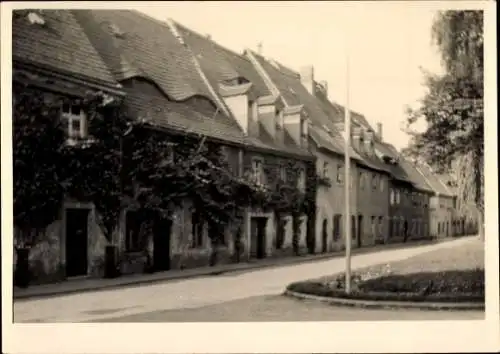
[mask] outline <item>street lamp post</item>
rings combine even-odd
[[[350,165],[350,156],[349,151],[351,143],[351,129],[350,98],[350,85],[349,48],[348,50],[349,43],[347,43],[346,48],[347,48],[346,55],[346,96],[345,119],[345,179],[344,183],[345,193],[345,212],[344,210],[345,217],[344,221],[345,229],[345,286],[345,292],[350,294],[351,290],[351,228],[350,205],[350,184],[351,180]]]

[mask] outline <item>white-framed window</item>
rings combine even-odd
[[[384,180],[385,179],[381,178],[379,180],[379,189],[382,193],[383,192],[385,187],[384,182]]]
[[[264,184],[264,178],[263,165],[262,160],[258,159],[254,159],[252,162],[252,175],[254,182],[255,182],[259,184]]]
[[[70,139],[83,139],[87,138],[87,118],[85,113],[81,106],[77,105],[67,104],[63,104],[61,110],[61,116],[62,120],[65,125],[67,137]]]
[[[401,200],[401,198],[400,191],[398,190],[396,190],[396,195],[395,200],[396,198],[396,204],[400,204]]]
[[[287,172],[286,165],[283,163],[282,162],[279,166],[279,176],[281,181],[286,181],[287,179]]]
[[[393,205],[395,204],[395,193],[394,189],[391,188],[390,193],[390,204]]]
[[[326,178],[328,177],[328,162],[324,161],[323,163],[322,172],[322,176]]]
[[[304,192],[306,188],[306,172],[304,168],[301,168],[299,171],[297,181],[297,187],[300,191]]]

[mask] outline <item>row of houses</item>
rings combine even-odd
[[[286,215],[278,221],[274,212],[255,207],[246,209],[240,246],[236,247],[233,229],[224,230],[224,243],[218,247],[218,262],[244,261],[255,258],[338,251],[344,249],[344,184],[349,183],[353,247],[362,247],[432,237],[444,237],[473,232],[473,219],[458,214],[455,207],[456,193],[453,185],[434,173],[429,166],[406,160],[384,137],[381,123],[374,128],[362,114],[352,111],[352,129],[347,133],[344,126],[344,107],[330,100],[327,84],[316,80],[313,67],[305,67],[297,72],[252,50],[236,53],[218,44],[213,40],[171,20],[162,22],[135,11],[108,10],[19,10],[13,16],[13,82],[21,81],[44,92],[49,100],[61,96],[77,97],[88,91],[100,91],[112,96],[123,97],[129,113],[139,120],[146,120],[166,137],[200,134],[213,143],[222,145],[230,164],[239,177],[250,175],[259,183],[270,184],[271,175],[283,176],[285,181],[304,191],[314,183],[315,209],[298,216]],[[111,242],[117,246],[122,273],[142,272],[149,254],[159,270],[209,266],[212,247],[209,229],[187,199],[167,223],[158,223],[146,236],[147,242],[140,242],[141,228],[134,210],[123,210],[120,231]],[[102,274],[105,249],[109,243],[98,226],[99,215],[92,204],[68,198],[62,206],[61,218],[45,230],[46,240],[33,247],[29,254],[38,282],[58,280],[71,277]],[[85,139],[85,114],[79,112],[68,119],[69,133]],[[344,145],[346,134],[351,134],[351,175],[349,181],[344,180]],[[328,183],[317,184],[318,177]],[[294,247],[294,233],[298,238]]]

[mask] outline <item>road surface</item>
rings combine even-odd
[[[366,310],[336,307],[291,299],[280,296],[287,285],[292,282],[323,276],[343,271],[345,262],[343,258],[334,259],[233,273],[130,287],[47,298],[15,301],[14,306],[14,322],[96,322],[119,321],[129,322],[208,321],[249,321],[342,320],[356,319],[360,320],[389,319],[395,320],[401,316],[406,319],[476,319],[483,318],[483,312],[470,311],[456,312]],[[429,245],[404,249],[381,251],[353,256],[352,261],[353,269],[407,258],[427,251],[454,246],[463,243],[472,241],[469,237],[435,245]]]

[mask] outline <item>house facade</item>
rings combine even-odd
[[[14,106],[22,94],[40,94],[47,105],[55,105],[60,99],[76,99],[85,97],[87,92],[103,92],[114,98],[123,97],[124,92],[91,44],[75,18],[68,11],[52,11],[20,10],[13,13],[13,90]],[[92,203],[79,201],[67,196],[62,203],[59,215],[47,228],[35,237],[40,240],[30,248],[29,261],[35,283],[57,281],[69,276],[75,276],[91,274],[96,275],[100,274],[106,245],[113,241],[107,240],[99,225],[99,216]],[[67,141],[81,140],[87,137],[85,112],[78,108],[70,109],[61,107],[62,122],[67,133]],[[19,232],[15,226],[14,244],[22,248]],[[46,46],[39,45],[44,42]]]
[[[350,156],[354,156],[353,182],[354,186],[356,211],[351,217],[351,233],[354,247],[363,247],[385,242],[388,230],[389,210],[389,182],[391,175],[390,170],[385,166],[376,153],[375,144],[377,140],[377,136],[362,114],[351,112],[351,147]],[[325,84],[316,84],[315,95],[322,104],[323,109],[328,112],[337,130],[346,138],[344,125],[345,113],[345,108],[338,104],[334,103],[328,99],[328,93]]]
[[[31,24],[30,12],[15,16],[13,50],[17,71],[14,80],[41,81],[39,86],[65,94],[74,96],[74,91],[100,90],[124,99],[127,113],[142,124],[140,129],[133,128],[135,137],[157,134],[172,156],[178,156],[177,148],[186,137],[205,137],[206,144],[222,150],[233,177],[266,188],[269,194],[279,187],[289,187],[278,191],[293,199],[288,205],[278,208],[255,204],[245,210],[240,221],[216,230],[203,219],[196,200],[188,198],[173,210],[167,219],[147,212],[132,201],[122,212],[112,239],[108,241],[103,235],[98,215],[93,204],[69,200],[62,206],[61,218],[46,230],[47,238],[30,251],[31,262],[35,269],[35,278],[42,282],[77,276],[103,275],[106,245],[114,245],[118,250],[119,267],[122,274],[142,272],[152,265],[154,270],[180,269],[213,265],[216,250],[217,264],[307,252],[308,219],[311,214],[305,206],[315,191],[309,181],[315,181],[314,158],[308,153],[300,110],[284,110],[273,116],[280,107],[276,97],[250,90],[244,74],[221,78],[215,75],[196,54],[197,46],[187,46],[175,24],[160,22],[134,11],[60,10],[35,13],[42,20]],[[38,71],[45,67],[63,72],[65,76],[59,74],[39,77]],[[127,164],[127,149],[131,143],[123,138],[123,162]],[[278,129],[273,136],[267,127],[269,115]],[[125,188],[137,188],[132,180]],[[67,265],[72,260],[80,260],[78,265]],[[31,71],[22,70],[27,61]],[[219,241],[213,244],[215,232]],[[85,126],[87,122],[83,120],[79,126]],[[36,43],[48,44],[46,48]],[[73,233],[80,235],[77,241]]]
[[[429,199],[430,236],[437,238],[443,238],[453,236],[453,223],[456,218],[456,212],[455,203],[456,197],[446,186],[428,165],[421,163],[417,163],[415,166],[427,182],[432,188],[433,192]]]
[[[313,87],[316,83],[312,72],[308,72],[308,76],[302,75],[270,59],[265,58],[250,50],[246,50],[245,55],[252,63],[269,90],[280,96],[286,109],[300,108],[306,117],[308,145],[309,150],[316,158],[316,173],[321,183],[318,184],[315,203],[316,207],[316,216],[314,224],[314,235],[310,243],[310,252],[321,253],[336,251],[343,249],[345,244],[343,219],[345,194],[344,145],[343,138],[331,119],[321,106],[321,102],[314,96]],[[350,207],[352,215],[356,215],[356,166],[352,163],[350,184],[352,193]],[[351,156],[355,159],[361,159],[353,150]]]

